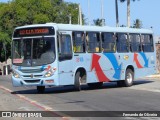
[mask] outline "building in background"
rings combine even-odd
[[[156,47],[156,51],[157,63],[157,70],[159,74],[160,72],[160,36],[155,36]]]

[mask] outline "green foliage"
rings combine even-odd
[[[137,19],[134,21],[133,28],[142,28],[142,21],[139,20],[141,19]]]
[[[103,24],[103,20],[98,18],[98,19],[93,20],[94,24],[97,26],[102,26]]]
[[[140,19],[136,19],[133,24],[134,25],[129,27],[131,28],[142,28],[143,25],[141,20]],[[127,27],[125,25],[121,25],[120,27]]]
[[[127,27],[124,25],[120,25],[120,27]]]
[[[0,3],[0,42],[2,42],[6,44],[7,52],[7,58],[10,57],[11,39],[13,31],[15,27],[20,26],[32,24],[41,24],[49,22],[62,23],[69,23],[69,15],[71,15],[72,19],[72,24],[77,24],[78,20],[78,4],[68,3],[67,3],[62,0],[11,0],[10,2],[6,3]],[[0,52],[0,56],[2,56],[1,61],[4,60],[4,52]]]
[[[124,2],[128,0],[120,0],[120,2]],[[135,1],[137,0],[130,0],[134,2]],[[140,0],[138,0],[138,1],[139,1]]]

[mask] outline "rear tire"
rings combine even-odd
[[[44,93],[45,89],[45,86],[37,86],[37,92],[40,93]]]
[[[125,80],[117,81],[117,85],[120,87],[129,87],[133,85],[134,77],[134,73],[131,69],[127,69],[126,72],[125,76]]]
[[[75,75],[75,79],[74,86],[76,91],[81,91],[81,78],[79,70],[78,73],[77,71]]]
[[[94,89],[98,88],[102,88],[103,84],[103,82],[99,82],[95,83],[88,83],[88,85],[90,88],[94,88]]]

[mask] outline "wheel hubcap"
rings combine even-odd
[[[130,73],[127,74],[127,79],[128,83],[132,83],[132,74]]]
[[[81,86],[81,77],[79,77],[79,83]]]

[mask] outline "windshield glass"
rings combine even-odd
[[[38,66],[53,63],[55,59],[55,41],[54,37],[42,37],[40,38],[29,38],[17,39],[13,40],[13,49],[12,53],[13,61],[12,61],[14,65],[25,66]]]

